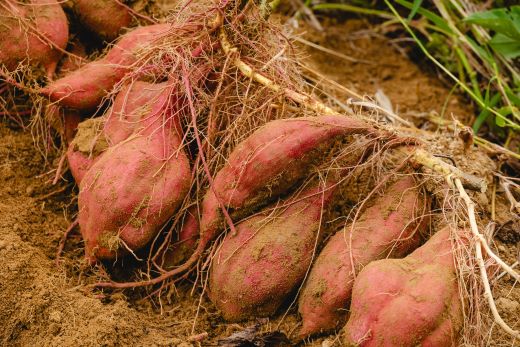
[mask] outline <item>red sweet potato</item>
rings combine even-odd
[[[9,70],[15,70],[20,63],[29,63],[33,65],[43,67],[48,77],[52,78],[61,55],[67,44],[68,38],[68,23],[64,11],[56,0],[31,0],[27,3],[11,0],[2,0],[0,4],[0,62]]]
[[[136,53],[141,49],[161,38],[162,34],[166,33],[170,29],[170,24],[159,24],[137,28],[125,35],[107,52],[106,56],[98,60],[86,64],[79,69],[56,81],[41,89],[40,93],[49,97],[51,101],[56,102],[63,106],[83,110],[94,109],[99,105],[103,98],[113,87],[117,83],[128,73],[130,68],[137,60]]]
[[[113,104],[107,114],[105,126],[104,130],[108,141],[112,145],[116,144],[128,138],[131,134],[155,127],[157,130],[161,125],[162,118],[156,116],[167,109],[165,108],[179,112],[182,110],[182,106],[174,90],[173,84],[169,82],[157,83],[156,84],[142,81],[137,81],[129,84],[122,88],[116,97]],[[180,126],[177,121],[178,131],[180,132]],[[180,117],[173,117],[178,120]]]
[[[180,148],[180,135],[174,130],[149,134],[138,135],[108,149],[90,169],[81,182],[78,202],[79,208],[79,224],[86,246],[86,255],[88,259],[113,259],[129,250],[136,251],[148,243],[177,209],[183,200],[190,187],[190,169],[188,159]]]
[[[236,147],[230,155],[226,165],[215,175],[213,187],[207,193],[202,204],[201,229],[201,247],[211,241],[223,224],[223,219],[218,200],[227,207],[235,211],[250,210],[275,198],[306,176],[310,166],[320,160],[323,153],[323,148],[327,148],[339,137],[355,133],[370,133],[373,128],[361,121],[345,116],[319,116],[276,120],[268,123],[256,131]]]
[[[92,118],[79,123],[78,130],[67,151],[67,158],[70,170],[77,184],[80,184],[86,173],[98,159],[101,154],[108,149],[108,144],[102,131],[103,125],[103,118]]]
[[[353,226],[348,225],[332,237],[321,252],[312,268],[299,299],[299,311],[302,317],[303,325],[300,333],[301,337],[335,329],[345,319],[356,273],[371,261],[388,257],[402,257],[419,245],[420,238],[419,234],[425,230],[427,218],[419,218],[426,212],[425,203],[412,177],[406,176],[388,187],[383,196],[376,198],[372,206],[363,212]]]
[[[117,38],[122,29],[130,25],[132,21],[132,16],[129,10],[114,0],[73,0],[73,11],[78,17],[81,23],[87,28],[101,37],[110,41]]]
[[[458,334],[462,326],[462,312],[450,235],[451,229],[447,227],[438,232],[426,243],[404,259],[388,259],[372,262],[361,271],[354,285],[351,306],[351,316],[345,327],[345,344],[349,346],[360,346],[364,347],[375,346],[455,346]]]
[[[221,311],[225,319],[233,321],[274,314],[284,301],[302,281],[311,263],[314,248],[319,238],[320,216],[331,200],[333,189],[323,190],[323,185],[304,190],[299,196],[285,201],[289,205],[277,214],[262,213],[246,220],[237,225],[236,235],[229,233],[223,241],[213,260],[210,275],[210,298]]]

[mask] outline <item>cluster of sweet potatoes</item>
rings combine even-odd
[[[357,219],[346,225],[324,242],[323,238],[324,212],[334,204],[335,183],[312,186],[293,196],[278,201],[276,205],[241,221],[221,242],[213,258],[209,281],[209,296],[227,321],[238,321],[273,315],[298,295],[298,308],[303,323],[297,337],[304,338],[337,330],[343,326],[344,344],[350,346],[444,346],[455,345],[462,326],[462,311],[451,241],[450,228],[446,227],[434,234],[423,246],[418,247],[427,235],[430,209],[428,199],[412,176],[405,176],[388,185],[381,195],[372,199],[371,206],[363,210]],[[316,254],[323,242],[324,247]]]
[[[303,322],[298,337],[304,338],[318,334],[333,332],[347,323],[344,330],[346,345],[366,346],[421,345],[442,346],[455,344],[462,325],[460,301],[449,228],[443,228],[421,247],[430,225],[430,201],[412,174],[397,178],[369,200],[356,218],[323,242],[327,211],[334,207],[337,182],[314,183],[253,214],[262,204],[276,196],[281,196],[304,169],[313,154],[291,161],[284,156],[298,152],[279,149],[263,153],[267,147],[279,145],[288,150],[287,142],[297,144],[298,148],[306,143],[316,150],[317,142],[303,140],[307,127],[300,124],[297,131],[275,141],[282,123],[296,124],[304,119],[271,122],[250,136],[231,155],[227,165],[217,174],[214,189],[206,195],[202,209],[201,240],[213,239],[215,231],[223,228],[223,217],[218,208],[229,205],[243,217],[245,213],[251,215],[240,220],[222,240],[212,260],[209,281],[209,296],[226,320],[239,321],[275,314],[298,294],[298,308]],[[269,157],[286,162],[285,168],[297,167],[297,172],[275,172],[276,164],[262,165]],[[266,193],[250,187],[264,187],[273,176],[277,178]],[[261,144],[255,142],[265,130]],[[391,328],[398,321],[403,329]],[[265,178],[260,182],[256,170]],[[263,170],[267,170],[271,175],[264,176]]]
[[[125,28],[130,26],[134,20],[131,8],[125,5],[123,1],[111,0],[68,0],[64,1],[50,0],[29,0],[25,1],[5,0],[0,5],[0,15],[2,22],[0,41],[0,63],[10,71],[27,64],[44,68],[47,78],[52,79],[62,55],[73,56],[77,54],[78,50],[65,51],[69,38],[69,22],[65,11],[70,12],[70,19],[81,23],[82,27],[103,39],[110,41],[116,38]],[[118,63],[120,58],[113,55],[106,62]],[[122,50],[126,49],[128,45],[122,44]],[[121,51],[115,55],[121,55]]]
[[[382,134],[370,124],[349,116],[333,115],[279,119],[267,123],[248,134],[212,172],[206,167],[203,185],[193,178],[204,159],[204,144],[193,150],[188,142],[199,135],[190,126],[195,127],[192,90],[184,78],[156,68],[138,70],[140,54],[149,47],[158,44],[171,28],[170,24],[156,24],[124,30],[137,22],[131,9],[121,1],[109,0],[59,2],[50,0],[33,0],[23,3],[11,0],[0,3],[0,16],[7,18],[0,29],[0,63],[6,71],[14,71],[22,65],[42,68],[47,82],[37,92],[48,100],[47,115],[49,119],[63,118],[62,136],[68,147],[66,155],[71,173],[79,187],[78,220],[87,259],[92,263],[146,253],[142,250],[156,250],[147,260],[155,263],[162,279],[191,269],[213,244],[209,278],[209,297],[226,320],[237,321],[279,313],[289,303],[297,303],[302,322],[299,339],[342,329],[346,345],[373,346],[443,346],[455,344],[461,325],[461,309],[449,228],[440,229],[429,239],[431,206],[423,187],[412,171],[408,169],[377,186],[351,214],[331,217],[342,203],[338,191],[348,189],[343,183],[345,169],[326,175],[317,169],[327,163],[329,151],[354,135],[379,138]],[[110,44],[105,54],[89,61],[84,45],[76,39],[69,40],[68,21],[62,5],[71,19]],[[165,236],[160,232],[173,224],[176,234],[156,249],[152,244]],[[194,73],[203,81],[208,69],[193,67]],[[193,194],[193,188],[202,190],[201,194]],[[85,115],[100,115],[84,120]],[[338,220],[348,221],[338,227]]]
[[[221,241],[212,259],[209,281],[209,297],[228,321],[239,321],[261,316],[273,316],[299,292],[298,308],[302,318],[301,338],[336,330],[348,321],[345,329],[346,343],[350,345],[393,345],[400,334],[407,335],[402,344],[409,347],[421,344],[439,346],[455,343],[461,324],[461,312],[449,227],[439,231],[422,248],[417,248],[426,237],[430,224],[430,201],[412,174],[394,180],[366,203],[370,207],[360,209],[360,215],[323,243],[326,214],[335,204],[335,194],[338,184],[334,179],[295,190],[290,188],[298,184],[325,145],[334,141],[334,136],[344,136],[353,132],[366,133],[370,131],[346,118],[318,117],[274,121],[258,130],[236,147],[225,165],[217,174],[212,187],[203,200],[200,228],[199,252],[225,225],[225,215],[220,211],[226,206],[239,220]],[[391,327],[401,310],[412,312],[399,318],[405,328],[393,335]],[[362,295],[387,296],[382,303]],[[358,290],[362,282],[373,291]],[[386,270],[386,264],[394,264],[395,271]],[[396,287],[388,294],[390,282]],[[426,282],[417,286],[415,282],[421,279]],[[261,208],[274,199],[273,204]],[[388,322],[378,326],[386,318]]]
[[[0,15],[7,20],[1,25],[4,31],[0,43],[0,64],[8,71],[15,71],[20,66],[43,67],[48,83],[37,92],[49,100],[45,115],[51,123],[62,118],[61,127],[63,138],[68,143],[67,158],[71,172],[80,189],[78,200],[79,213],[78,220],[85,243],[86,255],[89,260],[114,259],[128,253],[134,253],[149,243],[163,225],[181,205],[191,185],[191,175],[189,159],[182,145],[184,133],[180,125],[183,105],[173,84],[168,82],[158,83],[135,79],[120,86],[112,103],[102,117],[80,120],[103,106],[103,100],[130,71],[138,59],[139,52],[168,32],[170,24],[160,24],[137,27],[118,37],[134,21],[132,10],[123,2],[108,0],[85,1],[75,0],[61,2],[50,0],[32,0],[25,3],[11,0],[0,3]],[[69,53],[65,51],[69,38],[69,21],[73,21],[102,40],[113,41],[101,57],[88,62],[85,46],[76,38],[70,37]]]

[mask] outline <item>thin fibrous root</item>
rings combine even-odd
[[[299,104],[312,110],[321,115],[343,115],[311,96],[297,92],[288,88],[284,88],[265,76],[257,72],[250,66],[240,59],[237,48],[232,46],[228,40],[224,29],[220,28],[220,38],[221,46],[225,53],[234,56],[233,61],[235,65],[243,74],[270,89],[276,92],[282,93],[285,97]],[[461,179],[465,187],[469,189],[485,192],[488,187],[484,179],[465,173],[459,169],[435,157],[431,153],[419,148],[415,148],[411,160],[436,172],[444,176],[451,175]],[[368,122],[374,124],[374,126],[380,126],[371,120],[365,119]],[[408,151],[404,147],[402,151]]]
[[[61,253],[62,254],[66,241],[69,235],[76,226],[78,225],[79,221],[78,219],[75,219],[69,226],[65,232],[60,240],[57,250],[55,259],[56,265],[60,264]]]
[[[488,275],[483,257],[482,248],[483,247],[487,254],[492,258],[510,275],[518,282],[520,279],[520,275],[514,271],[511,267],[502,261],[498,256],[493,253],[484,237],[478,229],[475,213],[475,205],[465,190],[461,181],[458,177],[454,179],[448,178],[451,183],[455,185],[461,197],[464,201],[467,209],[471,232],[476,239],[475,248],[475,252],[484,288],[484,295],[488,302],[489,307],[496,323],[505,331],[516,338],[520,338],[520,331],[514,330],[503,320],[498,311],[491,291]]]

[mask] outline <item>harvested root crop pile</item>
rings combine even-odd
[[[55,157],[52,185],[66,179],[68,168],[79,189],[69,197],[77,211],[57,247],[55,263],[64,272],[80,274],[76,288],[87,293],[97,314],[101,303],[130,295],[129,302],[147,303],[163,315],[163,301],[170,303],[190,286],[198,299],[192,313],[191,342],[202,342],[208,334],[195,334],[198,317],[208,301],[226,323],[268,318],[278,322],[278,326],[254,327],[222,344],[249,336],[281,344],[310,342],[313,338],[337,333],[338,344],[363,346],[484,345],[495,323],[502,329],[505,342],[520,338],[520,332],[503,320],[493,298],[492,285],[504,275],[518,281],[519,273],[495,254],[486,226],[489,220],[480,208],[491,184],[495,200],[497,183],[507,183],[509,201],[518,187],[516,181],[491,173],[495,169],[491,159],[475,169],[468,139],[457,153],[441,137],[420,129],[372,101],[358,100],[337,108],[300,71],[302,62],[285,28],[271,19],[271,4],[233,1],[179,3],[165,16],[151,16],[154,5],[137,2],[76,0],[64,3],[30,1],[22,3],[8,0],[0,8],[0,14],[11,18],[8,33],[0,38],[2,48],[25,32],[29,37],[23,50],[3,50],[0,56],[4,108],[12,123],[18,121],[20,106],[31,114],[32,134],[44,160]],[[65,14],[74,26],[96,37],[93,44],[80,35],[69,37]],[[278,332],[289,312],[299,312],[292,331]],[[74,271],[63,251],[84,249],[85,257],[76,256]],[[99,5],[120,8],[115,19],[99,11]],[[42,22],[37,15],[47,11],[54,14]],[[448,152],[456,163],[435,154]],[[70,240],[78,229],[82,242]],[[150,328],[161,339],[173,338]],[[106,343],[132,343],[123,338]],[[101,53],[94,50],[111,40]],[[378,111],[393,122],[381,121]],[[217,326],[206,324],[206,331]],[[130,313],[133,322],[139,317]]]

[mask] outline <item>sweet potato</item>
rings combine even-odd
[[[289,206],[276,215],[263,213],[248,219],[238,224],[236,235],[229,233],[223,241],[212,263],[209,282],[211,300],[221,311],[226,320],[235,321],[262,316],[269,316],[275,313],[282,303],[303,280],[312,260],[313,250],[320,236],[320,218],[324,207],[326,209],[331,200],[333,189],[324,190],[323,185],[304,190],[300,195],[284,202]]]
[[[86,173],[98,159],[101,154],[108,149],[108,144],[102,131],[103,125],[103,118],[92,118],[79,123],[78,130],[67,151],[67,158],[70,170],[77,184],[80,184]]]
[[[70,169],[77,183],[80,183],[84,175],[97,159],[99,155],[109,147],[117,144],[125,140],[132,135],[144,132],[151,133],[159,131],[161,126],[166,123],[173,124],[177,133],[182,131],[177,117],[174,117],[172,110],[179,112],[181,105],[176,96],[171,85],[167,82],[156,84],[138,81],[122,89],[116,98],[106,117],[94,119],[83,122],[75,138],[69,146],[67,154]]]
[[[99,105],[103,98],[113,87],[117,83],[129,72],[131,65],[137,61],[136,53],[141,49],[156,40],[160,39],[162,34],[166,33],[171,26],[168,24],[158,24],[138,28],[126,34],[107,52],[106,56],[98,60],[86,64],[79,69],[56,81],[41,89],[40,93],[49,97],[51,101],[59,103],[62,106],[83,110],[94,109]]]
[[[10,71],[16,69],[19,64],[27,62],[32,65],[44,67],[47,77],[52,78],[61,55],[67,44],[68,38],[68,23],[64,11],[56,0],[31,0],[27,3],[11,0],[3,0],[0,4],[0,62]]]
[[[156,83],[152,83],[141,81],[137,81],[129,84],[122,88],[116,97],[113,104],[107,114],[105,127],[104,129],[107,139],[111,145],[117,144],[127,138],[133,133],[138,132],[147,128],[160,128],[162,119],[156,116],[167,109],[175,110],[180,113],[182,106],[175,92],[173,86],[170,82]],[[176,122],[177,129],[180,133],[180,125]],[[179,116],[174,118],[178,120]]]
[[[425,229],[427,218],[419,218],[427,211],[424,200],[412,177],[406,176],[388,187],[383,196],[376,198],[372,206],[363,212],[354,225],[348,225],[335,234],[328,242],[317,258],[312,268],[299,299],[299,311],[302,317],[303,324],[300,334],[302,338],[319,332],[325,332],[336,328],[345,319],[356,273],[371,261],[388,257],[402,257],[419,245],[419,234]]]
[[[268,123],[248,137],[234,149],[225,165],[215,176],[213,187],[207,192],[202,204],[201,229],[201,248],[215,237],[216,232],[223,226],[223,219],[218,200],[227,207],[242,215],[246,212],[255,208],[277,197],[303,178],[307,176],[309,167],[319,161],[323,155],[323,149],[328,147],[339,137],[355,133],[369,133],[373,128],[361,121],[345,116],[319,116],[276,120]]]
[[[345,327],[345,344],[349,346],[420,346],[456,346],[457,336],[462,326],[462,312],[450,235],[451,229],[447,227],[437,232],[428,242],[407,257],[399,260],[388,259],[372,262],[361,271],[354,285],[352,297],[351,316]]]
[[[130,25],[132,21],[132,16],[129,10],[114,0],[73,0],[73,10],[83,25],[91,31],[101,37],[110,41],[117,38],[122,29]]]
[[[162,131],[142,132],[108,149],[90,169],[81,182],[78,201],[80,230],[85,241],[86,258],[93,262],[97,259],[113,259],[129,251],[133,252],[143,247],[155,236],[162,226],[181,204],[190,187],[191,173],[188,159],[181,147],[181,135],[177,133],[172,121],[164,123]]]

